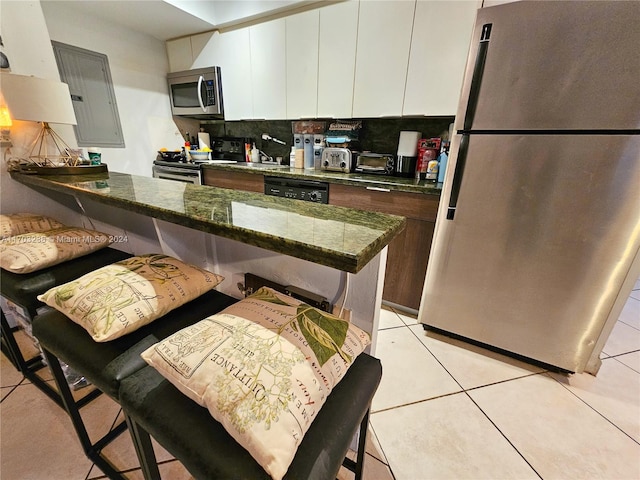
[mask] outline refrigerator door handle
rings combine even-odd
[[[491,23],[482,26],[481,36],[471,81],[468,101],[463,124],[463,130],[467,131],[471,129],[477,105],[486,59],[492,27]]]
[[[460,142],[451,190],[446,218],[448,220],[453,220],[454,218],[464,170],[467,156],[469,140],[469,134],[463,134]]]
[[[471,81],[467,106],[463,123],[463,130],[458,132],[462,137],[460,144],[456,163],[447,213],[446,220],[453,220],[454,218],[468,151],[469,140],[469,136],[467,132],[471,129],[478,101],[478,98],[483,75],[492,27],[491,23],[482,25],[481,36]]]

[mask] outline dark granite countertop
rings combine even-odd
[[[11,172],[12,178],[22,184],[92,199],[97,202],[235,240],[279,253],[292,256],[352,273],[358,272],[386,246],[405,227],[406,221],[403,217],[244,192],[113,172],[96,175],[76,175],[40,176]]]
[[[202,169],[209,169],[242,172],[259,175],[298,179],[302,179],[356,186],[377,188],[423,194],[440,195],[442,184],[427,183],[423,181],[418,181],[412,178],[407,178],[379,175],[368,175],[356,173],[348,173],[326,171],[311,169],[297,169],[289,167],[276,167],[266,164],[258,164],[254,166],[250,164],[204,164]]]

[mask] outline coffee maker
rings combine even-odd
[[[413,131],[401,131],[399,139],[396,162],[395,165],[395,175],[401,177],[406,177],[411,178],[415,176],[418,153],[418,144],[421,136],[421,132]]]

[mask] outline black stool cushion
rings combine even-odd
[[[109,342],[96,343],[84,328],[75,323],[57,310],[49,311],[35,317],[33,321],[33,333],[43,347],[81,374],[102,391],[117,400],[120,380],[146,366],[139,354],[147,348],[177,331],[221,310],[236,302],[234,298],[219,292],[212,290],[134,332]]]
[[[36,310],[44,305],[36,297],[53,287],[73,280],[85,274],[107,265],[120,261],[132,255],[112,248],[105,248],[87,255],[47,268],[35,272],[24,274],[16,274],[0,268],[0,289],[2,296],[27,309],[30,315],[34,316]]]
[[[148,432],[183,464],[196,479],[270,479],[268,475],[244,448],[240,446],[210,414],[207,410],[185,396],[151,367],[147,367],[124,379],[120,389],[120,403],[126,413]],[[335,479],[352,440],[369,407],[382,375],[382,368],[379,360],[363,353],[358,356],[341,381],[331,393],[307,432],[285,477],[289,479],[321,480]]]

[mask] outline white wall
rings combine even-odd
[[[166,80],[168,64],[164,42],[122,26],[98,20],[94,17],[69,10],[58,2],[41,2],[42,8],[51,40],[90,50],[107,55],[125,142],[125,148],[103,148],[102,158],[110,170],[140,175],[151,176],[152,163],[160,147],[172,148],[182,146],[182,137],[176,137],[177,130],[171,115]]]
[[[59,81],[59,75],[50,43],[47,28],[39,2],[26,2],[1,0],[0,5],[0,30],[4,46],[4,51],[10,62],[11,72],[26,75],[31,75]],[[5,213],[32,212],[54,216],[65,224],[76,225],[78,220],[72,204],[62,205],[12,180],[7,173],[5,161],[13,155],[22,155],[27,152],[31,141],[37,134],[39,126],[35,123],[15,121],[11,129],[13,145],[11,152],[4,151],[0,171],[0,212]],[[70,146],[76,146],[72,126],[57,125],[56,130]]]
[[[164,42],[147,35],[85,15],[71,12],[58,2],[18,1],[1,0],[0,5],[0,31],[4,45],[4,51],[10,61],[12,73],[29,75],[60,80],[51,44],[52,40],[98,52],[107,55],[125,142],[125,148],[103,148],[103,160],[111,170],[151,177],[152,162],[160,147],[173,148],[181,146],[183,141],[171,115],[166,83],[168,64]],[[13,155],[18,156],[27,154],[30,139],[35,136],[35,125],[28,122],[18,122],[12,129]],[[2,169],[2,211],[14,211],[22,206],[19,202],[14,206],[15,195],[10,193],[17,187],[9,185],[4,164]],[[72,126],[54,125],[55,129],[71,147],[77,145]]]

